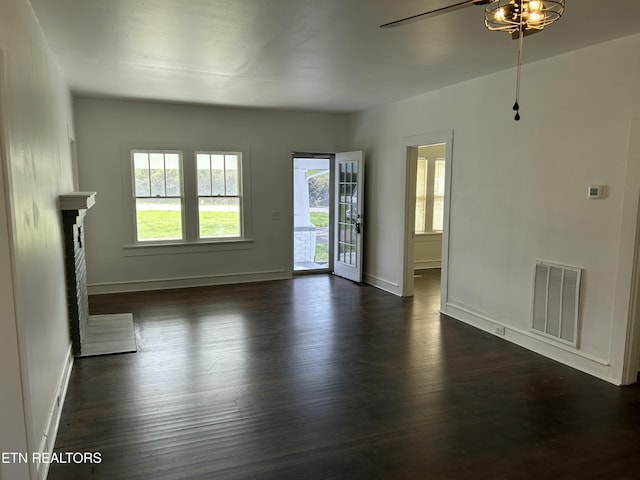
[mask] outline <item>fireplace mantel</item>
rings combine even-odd
[[[61,210],[85,210],[91,208],[95,203],[96,192],[74,192],[67,194],[59,195],[60,207]]]

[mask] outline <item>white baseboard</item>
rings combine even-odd
[[[370,274],[364,273],[363,278],[364,283],[368,284],[380,289],[398,296],[401,296],[400,288],[399,284],[381,278]]]
[[[511,326],[474,311],[465,306],[447,302],[446,309],[443,313],[453,318],[492,334],[546,357],[616,385],[621,385],[621,379],[614,374],[609,360],[600,358],[564,345],[552,343],[552,341],[528,331]],[[496,327],[504,327],[504,335],[496,333]]]
[[[88,285],[88,291],[89,295],[116,293],[183,288],[242,283],[248,283],[262,281],[280,280],[292,278],[290,273],[284,270],[275,270],[271,271],[264,271],[200,276],[165,278],[167,279],[157,279],[99,283],[92,283]]]
[[[51,454],[54,448],[62,410],[67,391],[74,360],[72,353],[71,344],[66,354],[64,364],[62,365],[58,383],[54,396],[53,396],[45,430],[41,439],[39,447],[39,452],[41,459],[43,453]],[[46,480],[49,467],[49,463],[36,463],[37,480]]]

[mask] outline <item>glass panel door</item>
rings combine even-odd
[[[362,236],[363,214],[362,202],[363,178],[363,157],[361,151],[336,154],[335,200],[337,213],[335,222],[336,230],[334,256],[334,273],[338,275],[360,283],[362,279]]]

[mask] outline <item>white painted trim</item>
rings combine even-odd
[[[640,371],[640,204],[637,211],[639,216],[637,220],[634,252],[632,264],[632,273],[629,304],[629,309],[627,317],[626,334],[626,344],[622,376],[622,381],[624,385],[632,384],[637,382]]]
[[[429,269],[434,269],[441,268],[442,264],[441,260],[432,260],[430,261],[424,260],[422,261],[416,261],[414,264],[414,270]]]
[[[272,270],[270,271],[262,271],[212,275],[207,275],[183,277],[177,277],[158,279],[136,280],[116,282],[109,282],[93,283],[88,285],[89,295],[116,293],[183,288],[229,284],[238,283],[248,283],[261,281],[282,280],[291,278],[291,272],[284,270]]]
[[[398,283],[383,279],[374,275],[363,273],[364,283],[365,283],[397,296],[401,296],[400,286]]]
[[[123,248],[125,257],[136,256],[171,255],[226,251],[246,250],[253,248],[254,239],[245,239],[233,239],[217,241],[205,241],[188,243],[184,242],[176,243],[152,244],[146,244],[124,245]]]
[[[453,130],[441,131],[410,136],[402,138],[402,157],[404,161],[404,168],[401,176],[402,188],[405,192],[404,231],[404,240],[402,256],[403,265],[402,282],[400,290],[402,296],[413,296],[414,250],[415,206],[415,190],[417,149],[412,148],[417,146],[441,143],[446,143],[445,157],[446,161],[445,178],[445,190],[443,224],[441,266],[441,292],[440,307],[443,311],[448,300],[448,278],[449,244],[450,214],[453,163],[453,148],[454,134]]]
[[[416,240],[415,227],[416,192],[418,151],[418,145],[404,145],[403,158],[405,158],[405,175],[403,189],[405,191],[404,220],[404,233],[403,242],[404,248],[402,264],[403,266],[401,291],[401,295],[409,297],[414,295],[413,269],[415,268],[415,244]]]
[[[41,457],[44,452],[51,454],[54,448],[62,411],[69,383],[74,360],[71,345],[69,345],[62,367],[56,390],[52,399],[48,417],[42,437],[40,441],[38,451]],[[49,463],[37,463],[36,466],[37,475],[39,480],[46,480],[49,467]]]
[[[293,220],[295,208],[294,168],[296,159],[321,159],[328,160],[329,164],[329,226],[330,224],[328,242],[329,250],[328,255],[329,261],[326,269],[327,273],[333,272],[334,266],[334,261],[335,215],[335,190],[333,187],[335,183],[335,152],[328,153],[320,151],[316,152],[307,152],[291,150],[291,160],[288,166],[288,176],[287,183],[289,186],[287,193],[289,199],[290,211],[285,216],[289,221],[287,228],[290,233],[287,237],[288,244],[287,249],[289,253],[287,268],[291,273],[291,275],[312,274],[321,272],[323,270],[295,270],[294,252],[295,244],[293,232],[294,230],[294,224]]]
[[[446,309],[443,313],[454,319],[475,327],[558,362],[616,385],[621,385],[620,379],[616,376],[609,360],[597,357],[579,350],[549,341],[528,331],[517,328],[474,311],[466,306],[447,302]],[[505,327],[505,336],[495,333],[496,326]]]
[[[640,351],[640,324],[638,305],[640,298],[639,286],[640,272],[640,172],[640,140],[638,136],[640,129],[640,119],[634,117],[629,120],[629,145],[622,210],[622,220],[620,225],[617,272],[610,348],[612,363],[623,384],[634,384],[637,380]]]

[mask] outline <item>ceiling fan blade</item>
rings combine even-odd
[[[404,25],[415,21],[440,15],[458,10],[474,4],[478,5],[487,4],[494,0],[466,0],[458,3],[419,14],[391,22],[380,25],[380,28],[394,27]]]

